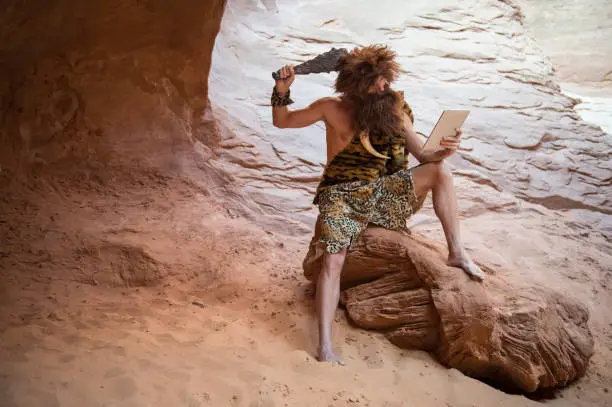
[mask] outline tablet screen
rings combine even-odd
[[[440,142],[444,137],[456,135],[455,129],[462,127],[470,112],[469,110],[445,110],[440,117],[425,144],[424,151],[429,152],[434,152],[441,149]]]

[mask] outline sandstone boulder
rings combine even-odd
[[[445,265],[446,251],[441,246],[414,233],[402,234],[380,228],[368,228],[358,243],[349,251],[343,275],[341,301],[352,321],[361,328],[383,331],[389,340],[400,347],[433,351],[443,365],[457,369],[472,377],[487,381],[503,388],[531,392],[541,389],[561,387],[582,376],[593,353],[594,343],[588,324],[589,316],[587,308],[567,295],[546,287],[530,285],[508,270],[486,268],[488,278],[482,283],[472,281],[462,271]],[[321,249],[315,244],[318,233],[317,228],[303,265],[305,276],[315,282],[321,265]]]

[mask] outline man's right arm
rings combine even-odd
[[[293,111],[290,111],[287,106],[273,106],[273,123],[275,127],[282,128],[300,128],[309,126],[321,120],[325,120],[325,107],[330,98],[323,98],[314,102],[307,107],[306,108]]]
[[[325,120],[325,107],[331,98],[323,98],[314,102],[306,108],[293,111],[288,110],[286,102],[272,106],[273,126],[280,128],[300,128],[309,126],[321,120]],[[288,95],[289,89],[295,78],[295,74],[292,65],[284,66],[280,71],[280,79],[276,81],[275,90],[280,99],[284,99]]]

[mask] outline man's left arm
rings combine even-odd
[[[412,122],[406,114],[405,125],[406,147],[411,154],[422,164],[435,161],[439,161],[452,155],[458,149],[462,132],[462,129],[457,129],[455,136],[446,137],[440,142],[440,146],[444,149],[433,152],[425,152],[423,148],[425,143],[419,138],[413,126]]]

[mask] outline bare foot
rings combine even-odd
[[[342,361],[329,349],[321,348],[323,349],[319,349],[318,355],[317,359],[321,362],[331,362],[332,364],[336,364],[342,366],[346,364]]]
[[[449,255],[448,264],[449,266],[462,268],[470,277],[476,280],[481,281],[484,279],[485,275],[483,271],[474,263],[466,252],[463,249],[462,252],[457,255]]]

